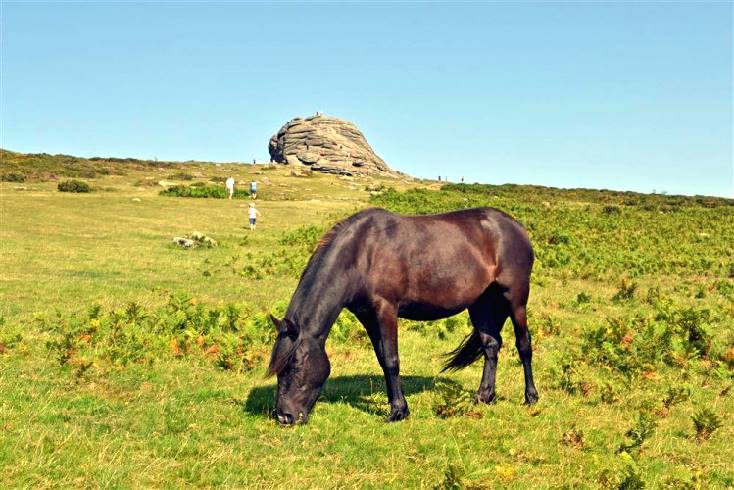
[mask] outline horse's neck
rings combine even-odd
[[[301,333],[306,333],[324,342],[332,326],[345,304],[346,291],[344,287],[340,287],[336,282],[327,279],[304,284],[303,280],[294,294],[288,309],[287,316],[293,320],[301,329]]]

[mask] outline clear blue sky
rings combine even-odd
[[[318,111],[355,121],[375,150],[393,167],[417,176],[435,178],[440,175],[488,183],[515,183],[732,196],[734,183],[732,156],[732,3],[559,3],[381,4],[109,3],[21,3],[2,1],[2,147],[16,151],[183,160],[237,161],[268,160],[267,140],[286,120]]]

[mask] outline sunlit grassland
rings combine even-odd
[[[734,436],[732,370],[721,357],[734,346],[734,287],[729,272],[734,246],[732,206],[648,209],[612,196],[608,202],[570,191],[496,189],[493,193],[427,192],[418,195],[385,193],[369,202],[368,179],[342,179],[332,176],[297,177],[282,169],[198,165],[205,176],[224,175],[234,168],[238,182],[257,176],[262,190],[258,206],[263,215],[254,234],[246,229],[245,201],[159,197],[159,187],[136,185],[147,178],[164,179],[170,172],[139,170],[89,180],[97,189],[87,196],[57,193],[54,182],[2,183],[0,283],[0,341],[8,344],[0,360],[0,487],[105,486],[140,487],[182,486],[283,487],[426,487],[458,485],[479,488],[588,488],[620,486],[633,472],[651,488],[726,488],[734,485],[730,442]],[[519,217],[529,228],[539,256],[529,307],[539,405],[522,407],[523,382],[510,325],[505,328],[497,378],[499,399],[494,405],[473,407],[468,414],[442,418],[434,414],[435,380],[459,383],[464,390],[475,390],[481,375],[480,362],[462,372],[441,374],[442,354],[454,348],[469,330],[462,315],[460,327],[438,336],[439,326],[402,325],[400,342],[402,369],[411,418],[397,424],[384,424],[387,407],[383,378],[369,345],[357,334],[327,343],[333,373],[307,427],[281,428],[267,416],[273,406],[273,379],[263,379],[264,366],[222,370],[210,354],[194,351],[182,357],[162,350],[155,362],[120,365],[100,357],[82,369],[72,362],[62,366],[46,343],[54,337],[39,319],[65,318],[99,303],[105,312],[135,302],[150,316],[176,292],[208,305],[243,304],[253,312],[272,311],[288,300],[298,276],[274,263],[259,280],[248,271],[304,251],[300,244],[283,241],[285,234],[309,225],[321,227],[370,204],[413,213],[474,205],[495,205]],[[600,365],[584,335],[618,317],[629,324],[636,315],[652,322],[659,313],[651,292],[669,300],[675,310],[711,311],[706,327],[713,337],[711,354],[674,363],[641,364],[640,371],[624,375],[614,366]],[[656,428],[633,455],[618,452],[638,413],[655,413]],[[199,230],[221,242],[216,249],[182,250],[169,244],[171,237]],[[711,409],[723,422],[708,440],[697,440],[691,417],[705,407]],[[691,391],[687,399],[662,407],[670,387],[685,386]],[[623,279],[637,286],[630,298],[612,301]],[[429,183],[384,180],[383,184],[400,189],[439,186]],[[572,373],[561,373],[565,361],[572,362]]]

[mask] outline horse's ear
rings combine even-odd
[[[295,325],[295,324],[286,318],[280,320],[273,316],[274,315],[269,315],[271,321],[275,326],[278,332],[280,333],[294,338],[298,336],[298,330]]]
[[[269,317],[271,321],[276,328],[276,329],[279,333],[283,333],[283,320],[280,320],[275,317],[271,314],[270,313]]]

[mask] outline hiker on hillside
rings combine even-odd
[[[228,192],[228,199],[232,199],[234,191],[235,179],[231,176],[230,176],[226,179],[225,184],[225,186]]]
[[[257,183],[253,178],[250,184],[250,192],[251,196],[253,199],[257,199]]]
[[[254,231],[256,227],[256,221],[258,216],[261,216],[261,213],[256,209],[254,201],[249,204],[248,214],[249,218],[250,231]]]

